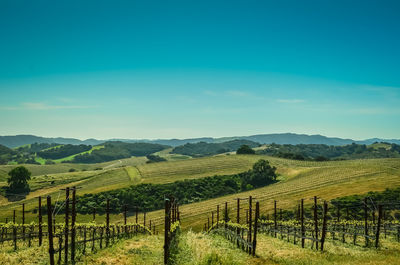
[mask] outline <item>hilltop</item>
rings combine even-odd
[[[234,140],[247,140],[260,143],[261,144],[269,144],[273,143],[280,144],[314,144],[339,145],[344,145],[353,143],[362,144],[371,144],[375,142],[383,142],[400,144],[400,139],[382,139],[376,138],[361,140],[345,139],[334,137],[328,137],[320,135],[312,135],[289,133],[281,133],[277,134],[262,134],[247,136],[221,137],[220,138],[204,137],[200,138],[178,139],[158,139],[154,140],[144,139],[110,139],[104,140],[90,139],[82,140],[71,138],[64,138],[60,137],[54,138],[49,138],[31,135],[0,136],[0,144],[10,148],[13,148],[28,144],[37,143],[47,143],[70,144],[77,145],[81,144],[92,145],[98,145],[110,141],[118,141],[131,143],[142,142],[153,143],[175,147],[189,143],[196,143],[200,142],[213,143],[219,143]]]

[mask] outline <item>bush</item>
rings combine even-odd
[[[255,154],[255,151],[247,145],[242,145],[237,151],[236,153],[239,154]]]

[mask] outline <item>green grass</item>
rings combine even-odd
[[[221,205],[226,201],[233,206],[237,197],[247,197],[251,195],[260,202],[261,213],[271,212],[274,200],[278,200],[278,207],[282,208],[293,209],[302,197],[306,199],[306,205],[312,202],[310,198],[315,195],[327,200],[353,194],[361,194],[370,191],[377,191],[400,186],[400,159],[375,159],[319,162],[311,161],[298,161],[259,155],[222,155],[220,156],[145,164],[146,158],[132,158],[91,165],[69,164],[48,165],[38,166],[33,165],[29,167],[37,172],[64,171],[64,173],[47,174],[57,181],[52,185],[42,176],[34,180],[38,189],[30,194],[25,201],[28,210],[36,206],[37,202],[35,197],[49,195],[58,196],[60,189],[69,186],[76,185],[81,187],[77,194],[101,192],[140,183],[165,183],[192,178],[199,178],[207,176],[238,173],[248,170],[260,158],[268,159],[272,165],[277,167],[280,182],[263,188],[187,205],[180,206],[184,230],[191,227],[196,230],[200,229],[212,210],[216,209],[217,204]],[[10,203],[0,196],[0,219],[11,216],[13,207],[20,208],[20,202]],[[98,167],[105,168],[102,170],[89,172],[65,173],[65,169],[72,167],[79,169],[83,167],[90,169]],[[148,214],[148,218],[161,223],[162,217],[162,211],[155,211]],[[6,168],[11,166],[0,166],[0,172]],[[113,220],[119,220],[121,216],[116,215]],[[241,217],[244,218],[245,213],[241,212]],[[31,218],[35,218],[33,214],[28,214]],[[119,167],[130,165],[124,169]]]
[[[207,219],[207,216],[211,218],[211,211],[215,211],[218,204],[222,206],[225,202],[229,202],[229,206],[234,208],[236,197],[245,198],[251,195],[260,202],[260,207],[261,213],[272,213],[273,205],[273,200],[278,200],[278,207],[285,209],[294,209],[302,198],[306,199],[305,202],[306,206],[312,203],[311,198],[316,195],[322,199],[329,200],[339,197],[354,194],[361,194],[371,191],[381,191],[387,188],[400,187],[400,159],[377,159],[321,162],[305,161],[296,161],[278,158],[268,157],[263,157],[269,159],[272,165],[278,168],[280,182],[269,186],[242,193],[230,195],[188,205],[184,205],[180,207],[183,227],[188,229],[190,227],[198,231]],[[237,159],[248,160],[250,165],[256,160],[263,156],[228,156],[224,159],[231,159],[231,163]],[[191,167],[186,168],[178,163],[174,170],[177,171],[180,165],[182,172],[189,172],[197,166],[196,159],[192,159],[185,162],[194,161]],[[148,214],[149,219],[160,219],[162,216],[162,211],[155,211]],[[168,170],[162,171],[163,167],[160,163],[158,170],[163,177],[164,182],[170,175]],[[181,173],[175,172],[174,176],[178,178],[182,178]],[[201,177],[202,173],[200,169],[196,174],[191,175]],[[152,170],[151,172],[155,179],[161,180]],[[245,216],[245,212],[242,210],[241,215],[242,221]],[[220,169],[226,172],[228,169]],[[146,174],[142,175],[146,180]]]
[[[38,156],[35,156],[35,161],[41,164],[42,165],[44,165],[46,161],[47,160]]]
[[[174,149],[173,148],[169,148],[155,153],[154,154],[166,159],[167,161],[184,160],[189,159],[192,157],[190,156],[178,154],[174,154],[170,152]]]
[[[294,245],[293,243],[261,234],[258,234],[257,249],[256,253],[259,258],[265,262],[264,264],[280,264],[291,265],[304,264],[317,265],[340,264],[358,264],[362,265],[366,264],[375,265],[393,265],[400,264],[400,244],[389,240],[383,240],[384,247],[378,250],[371,248],[366,248],[349,244],[344,244],[338,241],[326,241],[324,254],[309,247],[303,249],[298,245]]]
[[[371,147],[375,149],[383,148],[387,150],[388,150],[392,147],[391,146],[390,144],[382,143],[375,143],[370,145],[367,147]]]
[[[53,160],[55,163],[60,163],[64,161],[69,161],[73,160],[75,156],[85,154],[89,154],[93,152],[94,150],[98,150],[104,148],[104,145],[100,145],[96,146],[92,146],[91,150],[90,150],[75,154],[59,159]]]

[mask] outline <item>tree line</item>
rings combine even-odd
[[[367,146],[353,143],[353,144],[341,146],[332,146],[321,144],[300,144],[296,145],[286,144],[281,145],[273,143],[263,150],[257,151],[258,154],[264,154],[283,158],[299,160],[313,160],[317,161],[336,160],[354,159],[375,158],[393,158],[400,157],[400,145],[385,143],[381,143],[382,147]]]
[[[235,151],[242,146],[246,145],[252,148],[260,146],[260,144],[252,141],[246,140],[234,140],[220,143],[208,143],[204,142],[194,143],[188,143],[174,148],[171,153],[186,155],[194,157],[210,156],[227,152]]]
[[[267,160],[260,160],[253,165],[252,169],[238,174],[230,175],[219,175],[196,179],[189,179],[166,184],[147,184],[133,185],[127,188],[120,189],[94,194],[87,194],[78,197],[76,208],[79,213],[84,214],[91,213],[95,207],[97,213],[104,213],[106,199],[110,198],[110,209],[115,213],[120,212],[125,204],[132,206],[138,207],[139,211],[148,211],[160,209],[164,207],[164,196],[173,196],[182,204],[191,203],[209,199],[262,187],[276,182],[276,168],[271,166]]]

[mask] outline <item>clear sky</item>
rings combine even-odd
[[[0,0],[0,135],[31,134],[54,137],[58,136],[81,138],[184,138],[206,136],[227,136],[287,132],[314,134],[360,139],[375,137],[400,139],[400,1],[364,0],[264,1],[186,1],[116,1],[87,0],[83,1]]]

